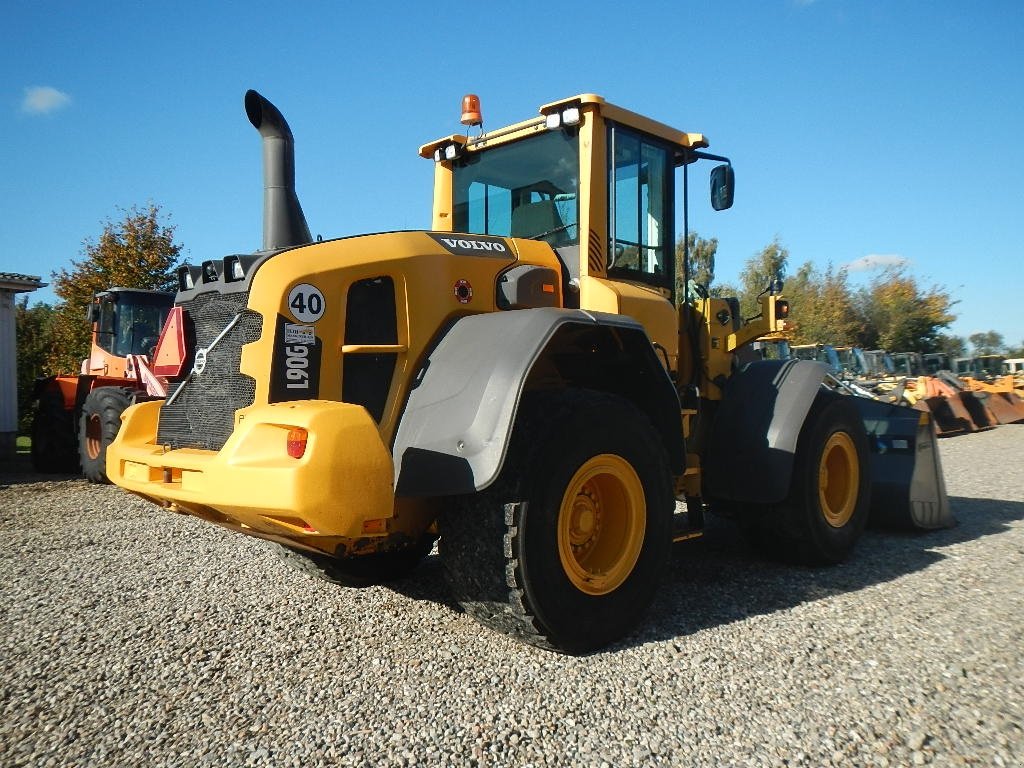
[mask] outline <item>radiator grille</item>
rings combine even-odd
[[[260,339],[263,316],[245,308],[248,296],[245,292],[226,294],[211,292],[202,294],[182,305],[189,337],[187,342],[190,349],[207,348],[240,311],[243,317],[209,352],[203,373],[180,385],[181,391],[172,403],[161,408],[158,432],[158,442],[171,448],[196,448],[219,451],[233,431],[235,411],[253,404],[255,397],[255,379],[239,372],[242,346]]]

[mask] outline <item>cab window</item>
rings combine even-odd
[[[579,156],[578,137],[571,131],[548,131],[505,145],[479,152],[469,152],[456,162],[454,168],[454,230],[460,232],[539,239],[558,247],[578,242],[578,182]]]
[[[609,208],[608,259],[610,276],[635,280],[670,289],[673,285],[674,260],[672,204],[673,155],[668,147],[653,139],[615,124],[610,124],[608,141],[609,153]]]

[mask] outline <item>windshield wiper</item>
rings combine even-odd
[[[563,224],[547,231],[524,238],[527,239],[536,240],[541,239],[550,235],[570,228],[576,226],[576,223],[566,223],[568,224]]]

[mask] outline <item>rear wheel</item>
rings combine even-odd
[[[134,391],[128,388],[112,387],[98,387],[90,392],[84,403],[79,423],[79,454],[83,474],[90,483],[110,483],[106,471],[106,451],[120,429],[122,412],[132,403]]]
[[[431,552],[435,539],[431,537],[426,537],[407,549],[340,558],[321,553],[314,553],[291,548],[274,542],[271,546],[281,561],[294,570],[330,583],[351,588],[361,588],[394,581],[410,574]]]
[[[818,396],[807,418],[797,449],[790,493],[782,507],[781,532],[785,553],[795,560],[811,564],[832,564],[844,560],[857,542],[867,522],[870,497],[867,436],[856,407],[843,396],[822,394]]]
[[[653,598],[669,556],[674,504],[666,456],[658,434],[640,411],[622,398],[583,389],[558,393],[538,393],[524,397],[501,476],[481,493],[454,498],[440,520],[442,561],[456,599],[478,622],[535,645],[573,653],[585,653],[604,646],[633,629]]]
[[[48,390],[41,394],[33,420],[32,429],[31,461],[35,471],[43,473],[77,473],[79,469],[78,457],[76,447],[76,435],[73,411],[65,408],[63,394],[58,390]]]

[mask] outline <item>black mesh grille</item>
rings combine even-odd
[[[245,308],[248,294],[243,292],[227,294],[211,292],[202,294],[182,305],[185,312],[189,347],[194,350],[208,347],[238,313],[242,313],[241,319],[209,352],[203,372],[181,385],[181,392],[169,406],[166,402],[161,409],[158,433],[158,443],[175,448],[195,448],[219,450],[233,431],[235,411],[253,404],[255,397],[255,379],[239,372],[242,345],[256,341],[261,337],[262,315]]]

